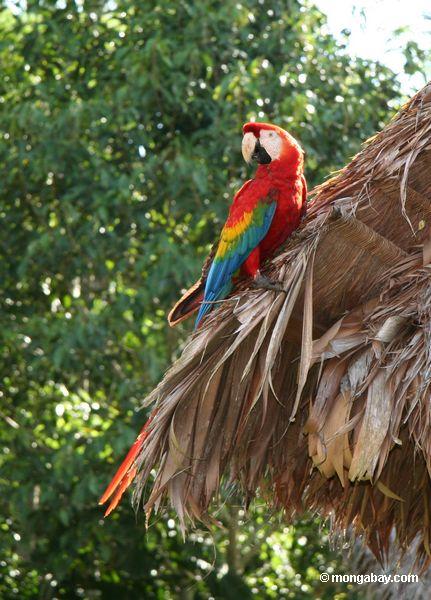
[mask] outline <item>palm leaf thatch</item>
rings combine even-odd
[[[266,265],[266,274],[283,283],[286,294],[250,289],[246,281],[204,321],[204,325],[191,336],[183,353],[145,402],[156,409],[134,467],[139,471],[134,501],[138,502],[153,470],[155,477],[144,502],[147,513],[169,500],[182,522],[207,519],[223,481],[239,486],[246,503],[258,493],[274,506],[283,508],[288,518],[310,509],[332,517],[337,528],[354,527],[381,561],[385,558],[393,529],[401,550],[415,544],[418,565],[425,569],[431,552],[431,421],[430,400],[431,378],[431,84],[427,85],[338,175],[314,189],[306,221],[271,262]]]

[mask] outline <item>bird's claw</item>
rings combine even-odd
[[[253,284],[255,288],[262,289],[273,291],[286,293],[286,291],[283,287],[283,284],[280,282],[273,281],[259,273],[259,274],[254,277]]]

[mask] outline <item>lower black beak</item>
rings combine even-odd
[[[257,139],[254,150],[252,154],[252,159],[256,161],[260,164],[268,164],[272,161],[270,156],[265,149],[260,143],[260,139]]]

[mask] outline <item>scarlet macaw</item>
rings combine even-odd
[[[226,297],[231,291],[235,274],[239,269],[240,274],[252,277],[256,286],[271,289],[281,290],[280,285],[269,281],[260,274],[260,266],[289,236],[298,226],[306,210],[307,187],[303,171],[303,152],[297,141],[286,131],[272,124],[254,122],[243,125],[242,153],[246,162],[257,161],[258,167],[254,178],[246,182],[235,196],[217,246],[204,265],[201,279],[185,293],[169,314],[169,323],[174,326],[199,308],[195,326],[198,326],[204,316],[214,307],[216,302]]]
[[[236,272],[252,277],[255,285],[268,289],[282,290],[280,284],[272,282],[260,274],[261,265],[289,236],[299,225],[306,210],[307,187],[303,172],[304,156],[300,145],[288,132],[272,124],[251,122],[243,126],[242,154],[246,162],[255,161],[259,164],[254,178],[246,182],[234,197],[227,220],[222,230],[218,244],[205,262],[200,280],[188,290],[171,311],[168,318],[170,324],[174,325],[199,309],[196,321],[196,327],[219,299],[225,298],[230,292]],[[124,492],[131,484],[137,473],[137,459],[146,440],[151,433],[150,424],[156,413],[156,409],[145,424],[138,437],[100,500],[100,504],[111,501],[105,513],[105,517],[117,506]]]

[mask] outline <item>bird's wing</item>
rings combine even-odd
[[[274,194],[269,193],[265,196],[254,199],[244,193],[248,187],[247,183],[238,193],[235,198],[227,221],[221,233],[220,240],[206,280],[204,299],[201,305],[196,321],[196,327],[202,318],[212,307],[214,302],[226,296],[230,291],[232,284],[232,277],[249,255],[258,245],[266,235],[270,227],[275,211],[277,203]]]

